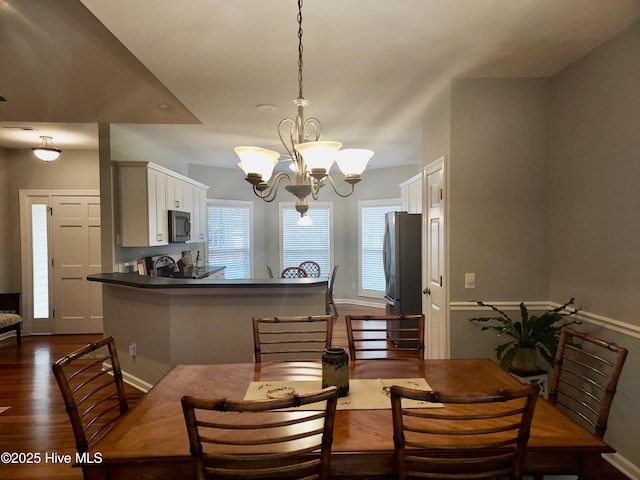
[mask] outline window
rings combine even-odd
[[[33,319],[49,318],[49,274],[48,219],[48,209],[46,204],[31,204],[32,212],[32,252],[33,274]]]
[[[313,225],[297,225],[301,215],[296,211],[294,203],[280,203],[281,241],[281,267],[296,266],[307,260],[313,260],[320,265],[321,274],[329,274],[331,270],[332,218],[332,203],[324,202],[314,202],[310,205],[306,216],[313,221]]]
[[[385,214],[388,212],[401,210],[400,199],[391,199],[389,200],[367,201],[358,202],[360,218],[360,276],[359,295],[379,298],[383,297],[386,289],[383,260],[383,252],[385,221]]]
[[[225,278],[229,279],[242,278],[251,278],[252,254],[251,250],[252,238],[252,203],[248,202],[224,200],[208,200],[207,204],[208,220],[208,265],[225,265]]]

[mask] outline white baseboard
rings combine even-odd
[[[347,304],[368,307],[385,309],[385,303],[379,302],[371,301],[356,299],[334,299],[335,303],[339,305],[340,304]]]
[[[640,468],[636,466],[617,453],[611,454],[603,454],[603,457],[612,465],[618,470],[627,476],[631,480],[640,480]]]
[[[153,385],[123,371],[122,373],[123,377],[123,381],[128,384],[145,393],[147,393],[153,386]]]

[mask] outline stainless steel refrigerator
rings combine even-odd
[[[383,257],[386,285],[385,298],[387,315],[406,314],[422,314],[421,273],[421,233],[422,223],[420,214],[410,214],[406,212],[388,212],[386,216]],[[400,328],[407,328],[414,325],[395,325]],[[393,341],[393,335],[390,336]]]

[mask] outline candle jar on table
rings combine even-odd
[[[322,357],[322,388],[335,385],[338,389],[338,395],[342,397],[347,395],[349,390],[349,356],[343,347],[327,347]]]

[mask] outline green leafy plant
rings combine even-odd
[[[478,305],[490,308],[501,316],[471,318],[470,321],[479,322],[497,322],[497,325],[487,325],[482,327],[482,331],[491,329],[497,331],[499,336],[503,334],[513,338],[512,340],[500,345],[495,349],[497,357],[502,368],[506,370],[510,367],[517,354],[518,348],[537,348],[538,352],[552,365],[554,361],[561,329],[566,325],[579,324],[579,321],[562,321],[580,311],[574,308],[568,313],[563,313],[569,306],[573,304],[575,299],[571,298],[568,302],[539,316],[530,315],[525,304],[520,302],[520,321],[515,321],[505,312],[494,306],[480,301],[475,301]]]

